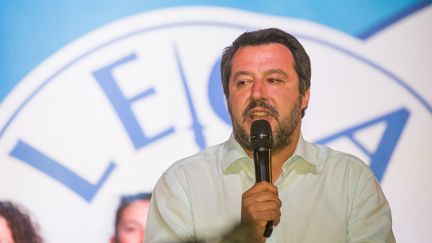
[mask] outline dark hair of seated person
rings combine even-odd
[[[3,217],[5,219],[12,234],[13,239],[15,243],[42,243],[43,241],[38,232],[37,227],[33,223],[29,215],[25,212],[26,211],[13,203],[9,201],[0,201],[0,217]]]

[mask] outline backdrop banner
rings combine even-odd
[[[220,80],[220,60],[223,49],[244,31],[276,27],[295,35],[305,47],[312,61],[311,100],[301,127],[305,139],[353,154],[369,164],[381,184],[392,210],[394,232],[398,242],[432,243],[432,177],[428,175],[432,168],[432,158],[429,154],[432,141],[432,82],[430,72],[432,65],[432,8],[429,1],[398,1],[390,5],[368,1],[349,6],[331,1],[308,1],[304,3],[275,2],[264,7],[257,1],[240,1],[236,4],[222,1],[217,5],[204,1],[181,1],[177,4],[139,4],[128,1],[109,3],[98,11],[95,5],[87,5],[82,0],[75,4],[41,8],[39,1],[30,1],[26,7],[15,3],[0,3],[0,47],[3,52],[0,63],[0,199],[16,202],[28,210],[40,227],[42,236],[49,242],[108,242],[113,233],[115,211],[121,195],[141,192],[150,193],[161,174],[175,161],[226,140],[232,131]],[[43,19],[31,24],[33,17],[44,15]],[[32,6],[38,13],[26,14]]]

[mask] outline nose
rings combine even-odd
[[[264,80],[260,79],[261,80],[255,80],[251,87],[251,98],[256,100],[258,99],[267,98],[267,88],[265,84]]]

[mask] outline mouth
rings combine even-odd
[[[257,120],[265,118],[271,116],[271,114],[270,114],[266,111],[256,111],[258,112],[253,112],[250,116],[253,120]]]
[[[245,114],[244,118],[245,122],[247,120],[253,121],[258,120],[269,120],[273,118],[274,118],[274,114],[270,111],[265,109],[254,109],[252,110],[246,114]]]
[[[256,120],[264,119],[270,122],[273,119],[277,121],[279,116],[279,114],[275,107],[267,103],[263,100],[251,100],[247,107],[245,109],[242,115],[244,124],[245,123],[250,123]]]

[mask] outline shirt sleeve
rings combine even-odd
[[[187,181],[182,181],[178,174],[171,172],[165,172],[163,176],[158,181],[153,192],[146,225],[145,240],[146,243],[161,242],[190,242],[194,241],[194,233],[193,220],[190,200],[188,196]]]
[[[372,172],[364,169],[361,174],[354,194],[353,203],[348,224],[348,243],[394,243],[395,239],[392,230],[391,212],[387,201],[379,185]]]

